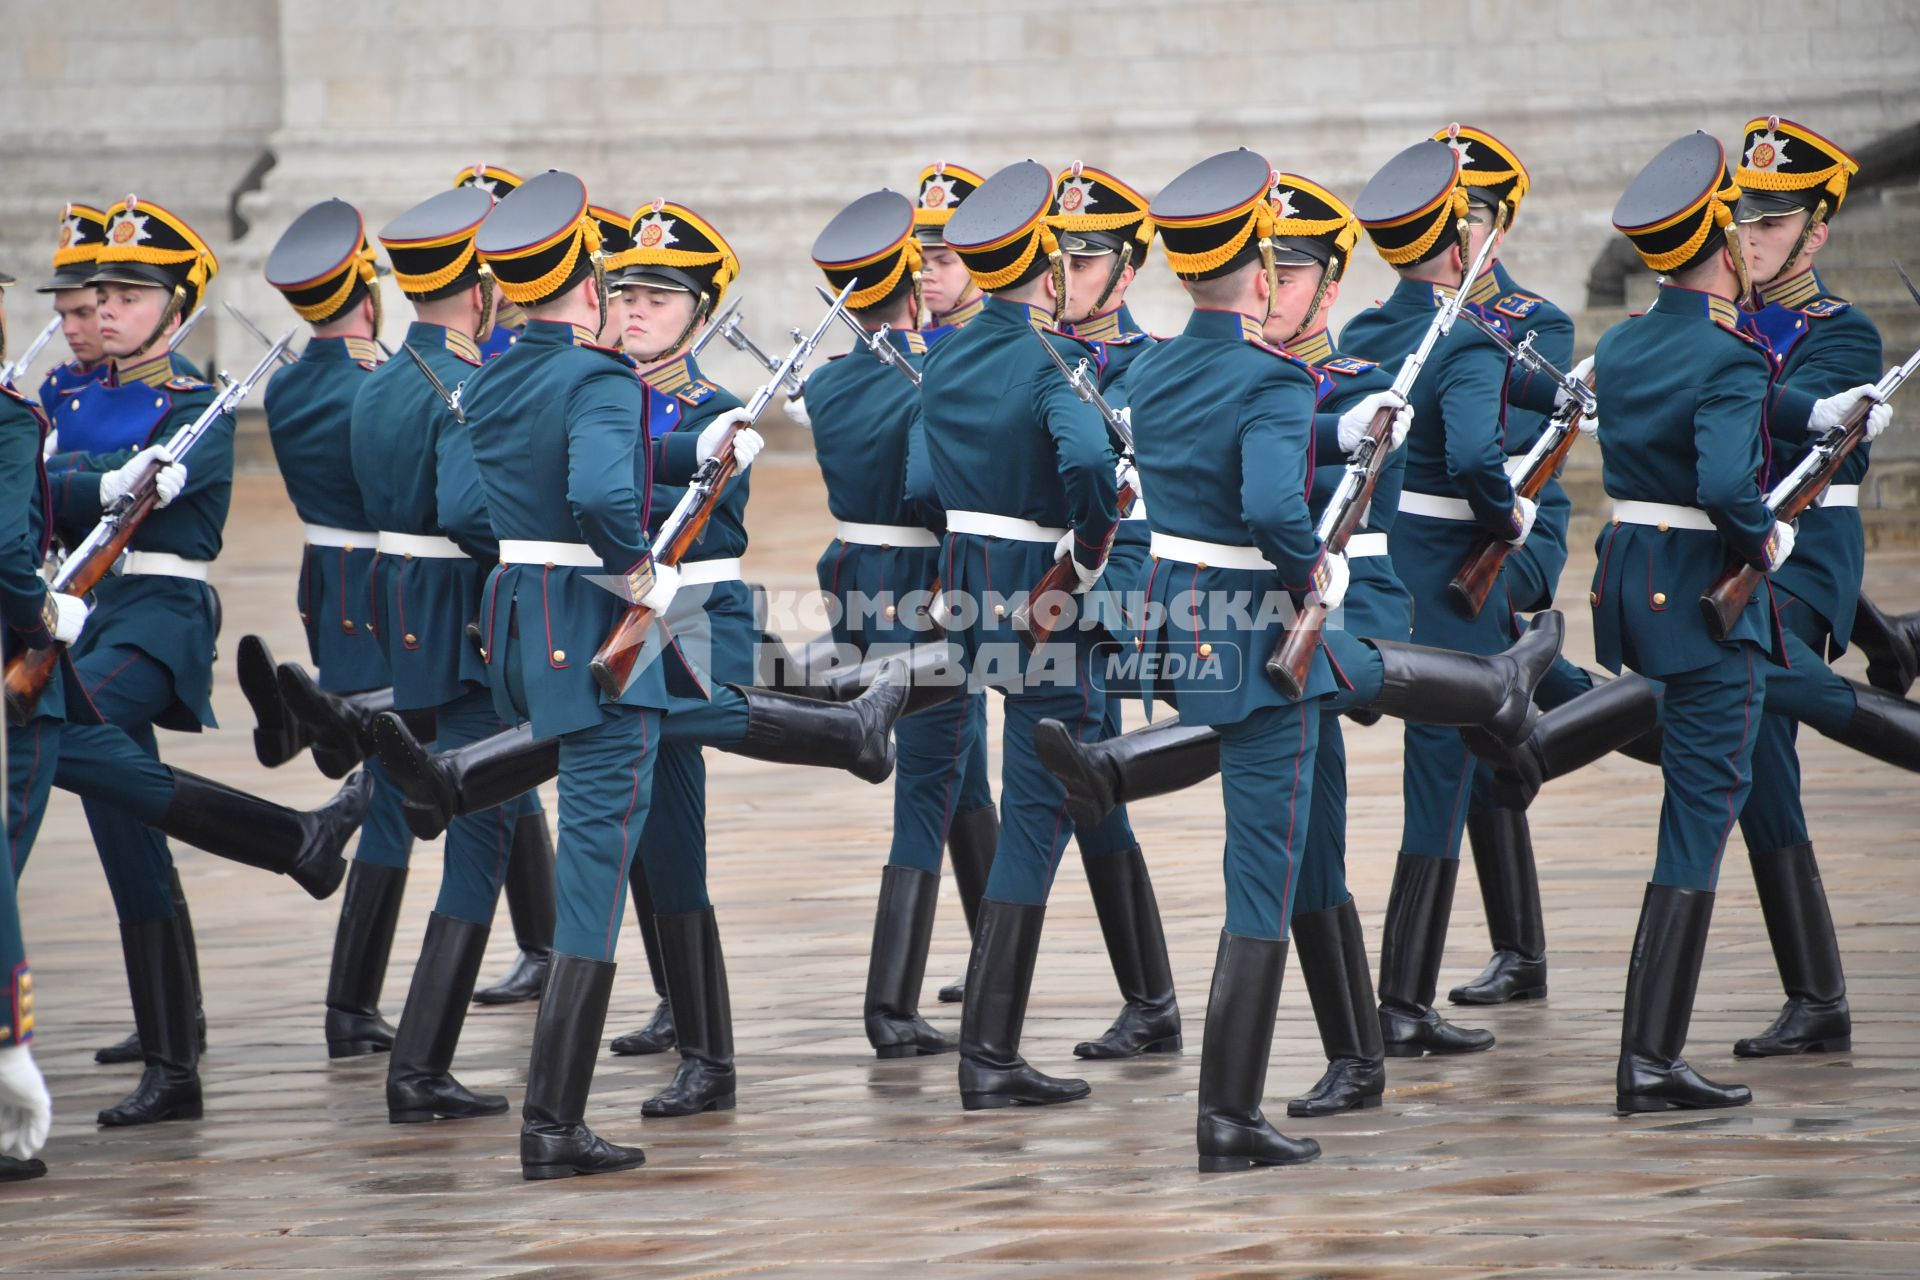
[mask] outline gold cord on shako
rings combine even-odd
[[[1049,219],[1066,257],[1112,256],[1112,263],[1103,289],[1089,310],[1097,316],[1117,287],[1126,268],[1136,262],[1144,266],[1155,228],[1148,214],[1149,202],[1144,196],[1109,173],[1077,161],[1056,177],[1055,212]]]
[[[131,194],[108,210],[106,239],[99,249],[90,283],[132,285],[170,289],[170,298],[153,331],[137,350],[144,351],[157,343],[172,319],[191,312],[218,271],[218,260],[208,246],[185,221],[158,205]]]
[[[701,325],[714,314],[741,268],[740,261],[728,242],[712,224],[686,206],[660,197],[634,211],[629,224],[630,247],[609,257],[605,266],[613,288],[641,287],[688,293],[696,302],[686,325],[668,347],[654,354],[628,353],[644,365],[658,363],[683,350]]]
[[[1794,244],[1771,280],[1753,282],[1757,288],[1770,284],[1798,258],[1814,228],[1838,211],[1848,192],[1850,178],[1859,172],[1859,162],[1833,142],[1797,123],[1773,115],[1748,121],[1743,132],[1742,160],[1733,178],[1742,192],[1734,215],[1738,224],[1805,211],[1808,216]]]

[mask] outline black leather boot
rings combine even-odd
[[[1543,999],[1547,994],[1546,942],[1537,871],[1525,812],[1517,808],[1470,810],[1467,827],[1494,953],[1480,975],[1470,983],[1453,988],[1449,997],[1454,1004],[1485,1006],[1520,1000]]]
[[[1503,653],[1489,657],[1382,640],[1367,640],[1383,660],[1383,690],[1367,707],[1408,721],[1477,728],[1510,745],[1524,740],[1537,713],[1532,706],[1532,692],[1558,656],[1564,637],[1564,617],[1555,610],[1534,614],[1525,633]]]
[[[557,914],[554,854],[545,812],[524,813],[516,822],[504,885],[508,910],[519,951],[508,974],[497,983],[475,992],[473,999],[478,1004],[495,1005],[537,1000],[545,984]]]
[[[169,890],[175,918],[181,931],[193,992],[197,1052],[202,1055],[206,1052],[207,1030],[196,944],[189,907],[177,867],[170,867],[169,872]],[[137,1029],[118,1042],[95,1051],[95,1061],[102,1064],[119,1064],[143,1061],[143,1051]]]
[[[388,687],[344,696],[323,690],[303,667],[293,662],[277,665],[275,675],[285,709],[303,726],[311,742],[315,764],[330,778],[342,778],[373,753],[372,724],[374,716],[394,710],[392,688]]]
[[[641,1149],[618,1146],[596,1136],[583,1119],[616,968],[615,964],[556,951],[551,960],[547,989],[540,1002],[529,1069],[520,1144],[523,1179],[543,1180],[627,1170],[645,1164]]]
[[[505,1114],[510,1107],[505,1096],[472,1093],[451,1074],[451,1066],[489,934],[488,927],[435,912],[430,915],[420,956],[392,1047],[385,1086],[390,1123],[404,1124]]]
[[[895,1058],[951,1052],[959,1046],[957,1038],[934,1029],[919,1014],[918,1007],[939,890],[938,874],[908,866],[888,865],[883,868],[865,992],[864,1023],[867,1037],[879,1058]]]
[[[968,969],[960,1039],[959,1086],[963,1108],[970,1111],[1020,1105],[1044,1105],[1068,1102],[1090,1095],[1090,1087],[1084,1080],[1048,1077],[1033,1068],[1020,1056],[1019,1045],[1046,909],[1044,905],[1020,904],[984,899],[976,926]]]
[[[1734,1044],[1734,1054],[1743,1057],[1768,1057],[1820,1052],[1845,1052],[1851,1049],[1851,1024],[1841,957],[1830,912],[1811,843],[1800,843],[1764,853],[1750,852],[1750,860],[1769,938],[1788,999],[1771,1026],[1757,1036],[1744,1038]]]
[[[374,716],[372,733],[376,754],[407,802],[406,821],[415,835],[423,839],[437,838],[455,817],[494,807],[532,790],[558,775],[559,748],[557,738],[536,738],[527,723],[452,750],[436,753],[424,744],[402,717],[392,712]]]
[[[1384,1049],[1361,925],[1352,897],[1337,906],[1294,916],[1291,926],[1303,979],[1307,988],[1329,1069],[1307,1093],[1288,1102],[1288,1114],[1297,1117],[1318,1117],[1380,1106],[1384,1091],[1385,1075]]]
[[[1920,612],[1897,615],[1884,614],[1863,592],[1857,598],[1856,609],[1849,643],[1864,653],[1868,660],[1867,674],[1870,685],[1904,698],[1920,674]]]
[[[1173,793],[1199,783],[1219,772],[1218,732],[1210,727],[1183,725],[1175,714],[1099,742],[1081,742],[1069,727],[1057,720],[1041,720],[1034,731],[1035,750],[1041,763],[1064,784],[1069,813],[1079,827],[1090,830],[1118,806],[1148,797]]]
[[[1475,1052],[1490,1049],[1494,1043],[1492,1032],[1455,1026],[1442,1018],[1433,1006],[1459,864],[1456,860],[1402,854],[1397,859],[1383,932],[1379,982],[1379,1017],[1386,1056],[1404,1057]]]
[[[1621,1053],[1617,1070],[1617,1111],[1627,1113],[1730,1107],[1749,1104],[1752,1092],[1743,1085],[1720,1085],[1697,1074],[1681,1057],[1691,1017],[1714,901],[1714,893],[1649,883],[1634,944],[1626,991]]]
[[[771,762],[842,768],[870,784],[884,781],[892,774],[895,756],[890,731],[904,709],[909,691],[904,662],[891,659],[866,691],[850,703],[832,703],[746,686],[731,686],[747,700],[748,722],[744,740],[728,749],[730,753]]]
[[[196,1120],[202,1117],[201,1085],[197,1072],[197,1037],[194,1024],[192,987],[182,931],[176,917],[121,924],[120,930],[134,1013],[145,1065],[139,1084],[119,1105],[100,1111],[96,1122],[105,1127],[135,1126],[171,1120]]]
[[[1660,750],[1659,701],[1653,685],[1642,676],[1630,673],[1613,679],[1596,677],[1595,687],[1539,715],[1526,739],[1512,746],[1476,730],[1463,730],[1463,738],[1476,754],[1493,766],[1495,796],[1504,807],[1525,810],[1546,782],[1567,775],[1616,751],[1658,765]]]
[[[1247,937],[1221,931],[1203,1035],[1196,1141],[1200,1173],[1243,1171],[1259,1166],[1294,1164],[1312,1160],[1320,1154],[1319,1144],[1311,1139],[1295,1140],[1280,1133],[1264,1118],[1261,1108],[1288,943]]]
[[[674,1117],[735,1108],[736,1082],[729,993],[718,928],[711,906],[698,911],[657,915],[666,974],[681,1060],[669,1088],[642,1103],[643,1117]]]
[[[331,801],[312,811],[291,810],[254,795],[176,768],[172,770],[174,789],[167,808],[154,828],[163,834],[229,860],[290,877],[316,899],[327,899],[339,886],[347,871],[344,845],[359,827],[372,798],[373,780],[364,770],[350,777]]]
[[[980,902],[983,898],[997,847],[999,830],[997,808],[991,804],[955,814],[950,821],[946,844],[949,864],[961,903],[970,938],[976,930]],[[939,989],[937,996],[940,1003],[962,1003],[965,991],[965,976]]]
[[[650,1055],[670,1051],[676,1046],[673,1012],[665,977],[665,965],[658,923],[644,869],[644,860],[637,856],[630,863],[629,884],[639,924],[651,982],[656,998],[656,1006],[647,1023],[638,1030],[616,1038],[609,1047],[613,1053],[622,1056]]]
[[[1847,726],[1839,732],[1824,734],[1833,740],[1878,760],[1909,771],[1920,772],[1920,705],[1867,684],[1850,681],[1856,697],[1856,709]]]
[[[237,669],[239,685],[253,712],[256,722],[253,738],[257,760],[265,767],[275,768],[291,760],[310,744],[310,734],[288,709],[281,696],[272,655],[262,637],[249,634],[240,639],[237,649]]]
[[[408,868],[354,861],[349,869],[333,951],[326,1003],[325,1030],[329,1058],[341,1058],[387,1051],[393,1047],[395,1031],[382,1017],[378,1006],[408,873]]]
[[[1084,1059],[1110,1059],[1181,1052],[1182,1042],[1181,1022],[1162,923],[1148,870],[1140,849],[1136,846],[1117,855],[1082,859],[1109,957],[1125,1004],[1108,1030],[1097,1039],[1076,1045],[1073,1054]]]
[[[910,688],[901,714],[902,718],[955,700],[966,692],[967,676],[956,646],[948,642],[915,645],[904,654],[870,658],[856,665],[835,667],[811,678],[809,687],[794,692],[838,702],[851,702],[872,688],[893,663],[906,663],[904,677]]]
[[[47,1172],[47,1167],[43,1161],[37,1158],[22,1160],[7,1156],[0,1156],[0,1183],[27,1180],[44,1176]]]

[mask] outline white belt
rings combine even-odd
[[[208,579],[208,562],[188,559],[170,553],[156,552],[128,551],[121,562],[118,570],[124,575],[176,577],[204,582]]]
[[[1712,532],[1716,528],[1705,511],[1684,506],[1651,502],[1615,499],[1613,503],[1613,522],[1651,526],[1663,529],[1674,528]]]
[[[1397,508],[1398,512],[1438,519],[1457,521],[1474,521],[1476,518],[1469,503],[1465,499],[1441,496],[1411,491],[1402,491]]]
[[[1256,547],[1220,544],[1154,532],[1150,540],[1150,550],[1153,557],[1208,567],[1258,571],[1275,571],[1275,566],[1263,557]]]
[[[1387,534],[1383,532],[1353,533],[1347,540],[1344,553],[1350,559],[1386,556],[1389,552]]]
[[[940,539],[930,530],[916,526],[901,526],[840,521],[837,530],[838,539],[845,544],[883,547],[912,547],[931,548],[940,546]]]
[[[741,560],[736,557],[686,562],[678,565],[681,586],[712,584],[740,580],[742,571]]]
[[[950,532],[994,537],[1018,541],[1054,544],[1069,531],[1059,528],[1049,528],[1028,520],[988,513],[965,511],[948,511],[947,525]]]
[[[1815,505],[1819,507],[1830,507],[1839,508],[1858,507],[1860,485],[1829,485]]]
[[[448,538],[431,535],[417,535],[382,531],[377,534],[377,549],[381,555],[442,559],[467,559],[467,554]]]
[[[313,524],[305,524],[305,544],[312,546],[350,550],[361,549],[370,549],[375,546],[378,535],[373,531],[351,530]]]
[[[580,543],[502,539],[499,544],[501,563],[514,564],[599,568],[602,564],[601,558],[590,546]]]

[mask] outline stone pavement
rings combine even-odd
[[[474,1277],[1043,1275],[1588,1276],[1699,1271],[1725,1277],[1915,1275],[1920,1260],[1920,900],[1910,855],[1920,807],[1912,778],[1811,737],[1804,749],[1810,815],[1848,962],[1857,1036],[1852,1055],[1735,1065],[1726,1046],[1767,1022],[1781,999],[1742,853],[1729,853],[1689,1056],[1707,1073],[1752,1084],[1756,1105],[1728,1113],[1620,1120],[1609,1112],[1621,989],[1658,807],[1655,775],[1631,761],[1608,761],[1552,791],[1533,811],[1553,960],[1552,1000],[1464,1019],[1498,1031],[1496,1051],[1463,1059],[1392,1062],[1386,1106],[1354,1117],[1284,1125],[1326,1147],[1313,1166],[1200,1179],[1191,1149],[1199,1034],[1221,908],[1217,785],[1143,807],[1133,816],[1152,863],[1189,1026],[1186,1056],[1088,1067],[1092,1100],[1063,1108],[964,1115],[956,1104],[953,1057],[877,1063],[859,1029],[865,953],[889,810],[888,790],[722,756],[712,758],[712,883],[725,933],[739,1045],[740,1108],[728,1114],[641,1124],[638,1105],[671,1074],[666,1059],[603,1059],[589,1117],[610,1138],[644,1143],[650,1163],[635,1173],[536,1185],[518,1179],[515,1118],[395,1128],[384,1122],[383,1058],[327,1062],[319,1022],[337,903],[314,904],[289,883],[188,850],[179,854],[199,936],[210,1026],[205,1121],[101,1132],[91,1122],[138,1074],[90,1060],[130,1024],[111,906],[76,802],[58,796],[22,894],[40,1011],[37,1049],[57,1100],[47,1179],[0,1187],[0,1272],[42,1275],[195,1275],[214,1270]],[[1070,856],[1055,895],[1024,1044],[1038,1067],[1066,1070],[1071,1043],[1106,1026],[1117,1001],[1079,869]],[[300,650],[291,599],[298,527],[274,477],[243,478],[216,579],[226,603],[226,646],[258,630],[286,657]],[[810,462],[771,456],[757,470],[752,575],[776,588],[806,586],[829,527]],[[1390,725],[1348,735],[1354,773],[1350,873],[1375,949],[1398,828],[1398,735]],[[201,738],[167,735],[168,758],[296,804],[317,803],[330,787],[304,760],[269,777],[252,760],[245,707],[224,659],[215,703],[229,727]],[[456,1069],[467,1084],[520,1098],[533,1010],[473,1010]],[[1321,1069],[1313,1021],[1295,970],[1284,993],[1267,1096],[1276,1112]],[[384,1005],[397,1018],[437,880],[437,848],[418,850]],[[1442,990],[1476,971],[1487,943],[1472,877],[1464,870]],[[966,940],[950,887],[936,928],[927,1013],[952,1028],[958,1011],[931,1004],[933,987],[962,970]],[[608,1034],[633,1026],[652,1005],[637,937],[628,929]],[[1877,556],[1869,579],[1890,606],[1920,605],[1920,554]],[[1578,554],[1566,578],[1573,658],[1591,660],[1583,597],[1591,559]],[[503,912],[485,973],[498,974],[512,953]]]

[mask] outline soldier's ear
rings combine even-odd
[[[1827,241],[1830,231],[1830,224],[1823,219],[1810,229],[1802,250],[1802,254],[1811,254],[1819,250]]]

